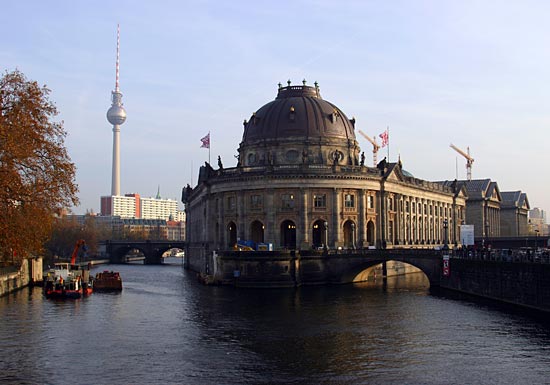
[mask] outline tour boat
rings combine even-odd
[[[96,273],[94,280],[94,291],[122,291],[122,281],[119,273],[117,272],[110,271],[104,270],[106,271]]]

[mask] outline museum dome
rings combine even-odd
[[[354,124],[354,119],[350,120],[338,107],[322,98],[316,82],[314,87],[307,86],[305,79],[302,85],[293,85],[288,81],[288,86],[283,87],[280,83],[276,99],[266,104],[253,113],[249,120],[244,120],[244,131],[242,145],[248,145],[268,141],[278,141],[283,142],[291,140],[312,141],[317,141],[325,139],[349,141],[355,141]]]

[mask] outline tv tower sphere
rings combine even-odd
[[[112,94],[112,105],[107,112],[107,118],[110,123],[114,125],[120,125],[124,123],[126,119],[126,112],[122,105],[122,100],[121,102],[122,94],[115,90]]]

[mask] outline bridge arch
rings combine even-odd
[[[339,266],[333,266],[332,270],[336,272],[338,283],[352,283],[356,277],[366,270],[384,262],[396,261],[408,264],[417,268],[427,276],[431,286],[439,286],[441,276],[442,260],[439,256],[424,256],[426,255],[416,256],[406,253],[400,254],[394,251],[390,254],[386,253],[377,253],[370,256],[344,257],[334,259],[332,263]]]
[[[145,256],[144,264],[161,264],[162,262],[164,253],[173,248],[178,248],[184,250],[186,247],[186,243],[179,241],[170,241],[163,240],[159,241],[106,241],[106,252],[112,263],[126,263],[127,261],[126,255],[132,250],[135,249],[141,252]]]

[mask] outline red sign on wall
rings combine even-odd
[[[450,270],[449,255],[444,255],[443,258],[443,275],[445,276],[449,276],[450,274]]]

